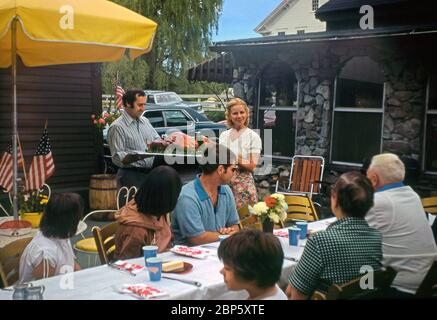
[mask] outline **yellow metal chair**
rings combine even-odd
[[[100,260],[102,265],[112,261],[114,257],[115,251],[115,236],[118,226],[118,222],[113,222],[101,228],[96,226],[92,228],[94,238],[97,248]]]
[[[94,265],[97,265],[98,249],[94,237],[86,237],[82,231],[81,235],[82,239],[76,242],[73,247],[76,251],[87,255],[88,259],[88,267],[92,266],[91,265],[91,258],[94,257]],[[86,215],[81,221],[84,222],[95,214],[109,214],[114,213],[118,210],[107,209],[109,210],[96,210],[92,211]]]
[[[0,288],[7,287],[12,285],[18,280],[19,276],[19,265],[21,256],[24,250],[29,243],[33,239],[30,237],[28,238],[20,239],[13,242],[0,249],[0,278],[1,282],[0,284]]]
[[[82,240],[80,240],[74,245],[74,249],[88,256],[88,266],[92,265],[91,264],[91,257],[94,257],[94,265],[97,265],[97,258],[99,255],[102,262],[102,258],[100,253],[94,236],[90,237],[85,237],[82,232]],[[118,190],[117,197],[117,208],[119,209],[123,206],[127,204],[135,195],[137,191],[137,187],[133,186],[129,188],[127,187],[122,187]],[[96,214],[98,215],[107,214],[113,214],[118,210],[108,209],[103,210],[95,210],[87,214],[82,220],[84,223],[86,219],[91,217]],[[113,225],[111,223],[107,225]],[[101,229],[103,230],[106,226]]]
[[[374,285],[374,289],[365,289],[361,288],[361,276],[342,285],[332,284],[329,288],[327,294],[316,290],[311,297],[312,300],[352,300],[375,299],[386,297],[385,293],[393,281],[396,275],[396,271],[392,267],[388,267],[384,270],[375,271],[373,277]]]
[[[424,211],[428,213],[428,214],[437,215],[437,196],[433,196],[435,197],[431,197],[423,198],[421,199],[423,207],[424,207]]]
[[[117,209],[119,209],[125,205],[131,200],[135,197],[137,190],[138,189],[134,186],[133,186],[129,188],[125,186],[119,189],[117,195]]]
[[[288,221],[302,220],[306,221],[311,222],[319,220],[319,218],[315,209],[314,204],[311,199],[307,196],[301,195],[285,195],[285,200],[288,206],[287,215],[287,219],[282,224],[282,228]]]
[[[257,216],[253,215],[251,215],[247,204],[246,205],[237,210],[239,217],[240,223],[239,221],[239,226],[240,230],[246,228],[251,228],[255,229],[262,230],[262,226]]]

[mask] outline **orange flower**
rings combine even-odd
[[[272,208],[274,208],[277,202],[277,199],[276,199],[272,197],[266,196],[264,199],[265,204],[266,202],[267,207]]]

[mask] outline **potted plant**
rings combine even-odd
[[[46,195],[42,194],[37,190],[33,190],[31,191],[22,191],[18,193],[19,212],[22,220],[29,221],[32,225],[33,228],[38,228],[45,207],[48,201],[48,197]]]

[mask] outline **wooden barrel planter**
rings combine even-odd
[[[116,176],[113,174],[99,174],[95,175],[92,175],[90,180],[89,197],[89,205],[91,210],[117,209],[117,187]],[[93,219],[102,221],[110,220],[114,220],[114,213],[96,213],[92,215]]]

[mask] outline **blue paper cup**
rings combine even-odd
[[[293,227],[292,227],[288,229],[289,235],[289,242],[290,246],[298,246],[298,241],[300,234],[301,229]]]
[[[308,227],[308,223],[303,221],[301,222],[296,222],[296,227],[301,229],[300,234],[300,239],[306,239]]]
[[[152,257],[151,258],[147,258],[146,263],[148,271],[150,281],[159,281],[161,280],[162,266],[162,258]]]
[[[148,258],[157,257],[158,247],[156,246],[143,246],[144,260],[145,258],[146,265],[147,267],[147,260]]]

